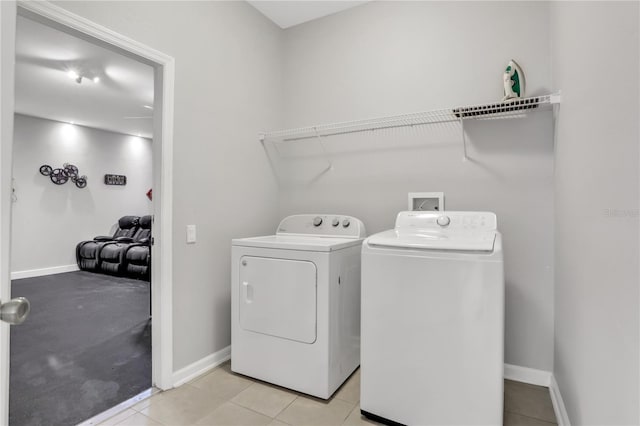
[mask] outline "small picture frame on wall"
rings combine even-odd
[[[107,185],[123,186],[127,184],[127,179],[125,175],[107,174],[105,174],[104,179],[104,183]]]

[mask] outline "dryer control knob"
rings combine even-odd
[[[313,225],[317,227],[321,225],[323,221],[324,220],[320,217],[315,217],[313,220]]]
[[[346,228],[350,226],[350,220],[348,219],[344,219],[343,223],[342,224],[344,228]]]
[[[332,226],[335,227],[337,227],[338,226],[340,222],[338,218],[334,218],[332,222]]]
[[[450,218],[447,216],[439,216],[437,219],[437,224],[444,227],[444,226],[448,226],[450,223]]]

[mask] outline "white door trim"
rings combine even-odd
[[[12,203],[11,199],[12,183],[12,155],[13,133],[14,95],[15,28],[16,20],[16,5],[15,1],[0,2],[0,184],[0,300],[6,302],[10,297],[10,244]],[[0,321],[0,424],[8,424],[9,394],[9,325]]]
[[[18,7],[22,10],[71,29],[78,33],[100,41],[134,55],[155,67],[155,89],[154,114],[162,120],[154,120],[153,165],[154,211],[154,219],[153,234],[156,243],[152,248],[152,306],[153,316],[152,339],[152,382],[156,387],[165,390],[173,387],[172,275],[172,232],[173,132],[175,61],[172,57],[46,1],[29,1],[19,0]],[[11,181],[3,180],[3,203],[11,198],[4,195]],[[7,219],[2,218],[3,228]]]

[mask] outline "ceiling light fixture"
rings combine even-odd
[[[67,73],[68,77],[76,81],[76,83],[81,84],[83,80],[84,79],[88,79],[94,82],[94,83],[98,83],[101,79],[98,77],[89,78],[80,74],[74,70],[69,70]]]
[[[74,79],[79,85],[82,81],[82,76],[81,76],[76,72],[72,70],[69,70],[67,74],[69,78]]]

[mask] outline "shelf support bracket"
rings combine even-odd
[[[329,158],[329,156],[326,150],[322,141],[322,137],[319,132],[318,133],[317,127],[313,127],[313,129],[317,138],[323,153],[325,161],[326,161],[328,166],[326,170],[327,171],[332,169],[333,165]]]
[[[466,137],[464,129],[464,119],[461,114],[460,120],[463,149],[463,161],[467,161],[468,160],[466,142]]]
[[[549,96],[549,100],[550,104],[560,104],[562,99],[562,95],[560,90],[558,93],[552,94]]]
[[[267,138],[265,133],[259,133],[259,140],[265,148],[266,150],[266,142]],[[272,141],[272,145],[280,157],[281,154],[280,148],[278,142],[274,141]]]
[[[263,132],[258,135],[259,140],[261,143],[267,157],[270,166],[275,178],[280,184],[281,178],[279,174],[274,160],[271,155],[266,143],[266,136]],[[277,145],[273,144],[276,150],[277,152]]]

